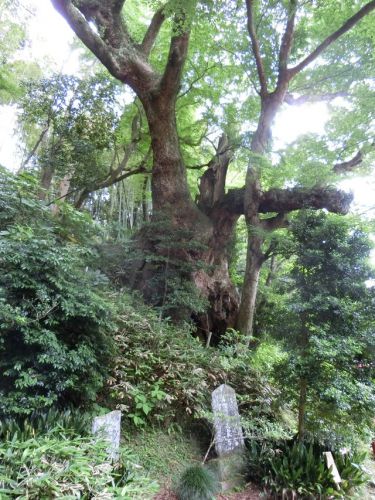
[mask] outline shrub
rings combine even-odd
[[[288,498],[325,498],[329,497],[346,498],[348,493],[355,487],[359,486],[367,480],[365,474],[357,462],[365,458],[354,454],[343,457],[339,452],[334,454],[337,467],[343,480],[338,491],[335,485],[330,471],[326,466],[323,454],[327,449],[313,443],[306,444],[290,440],[279,442],[252,442],[248,444],[248,460],[250,477],[264,486],[269,493]]]
[[[67,235],[60,232],[58,220],[52,217],[36,198],[34,185],[25,177],[17,179],[9,174],[9,181],[0,208],[0,309],[0,415],[23,415],[54,405],[62,406],[87,404],[95,400],[97,391],[102,387],[108,372],[107,368],[114,351],[109,333],[113,326],[112,319],[113,310],[110,301],[105,297],[102,284],[106,283],[101,274],[90,268],[92,254],[90,250],[77,243],[74,234]],[[4,172],[0,172],[0,180],[6,180]],[[26,191],[30,184],[30,193]]]
[[[213,473],[203,466],[199,464],[188,467],[182,474],[177,487],[177,495],[180,500],[212,500],[214,496],[218,491],[219,487],[217,479]]]

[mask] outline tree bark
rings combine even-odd
[[[60,182],[59,187],[58,195],[58,199],[62,201],[65,201],[69,193],[69,191],[71,180],[71,176],[70,174],[66,174]],[[51,204],[51,210],[54,215],[57,215],[59,212],[59,206],[55,204]]]
[[[253,328],[257,294],[260,270],[264,260],[264,256],[262,252],[262,245],[263,241],[262,237],[258,234],[256,232],[259,227],[259,220],[248,220],[248,224],[252,222],[255,223],[249,229],[245,276],[245,281],[242,292],[241,301],[236,327],[247,339],[247,343],[250,344]]]
[[[50,189],[54,173],[54,168],[50,165],[47,164],[43,166],[41,173],[40,188],[38,193],[38,197],[41,201],[45,201],[47,196],[48,190]]]

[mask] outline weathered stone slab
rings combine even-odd
[[[332,476],[335,483],[338,488],[340,488],[340,484],[342,481],[341,477],[339,473],[335,462],[333,456],[331,452],[324,452],[323,454],[325,458],[327,467],[332,469],[331,470]]]
[[[99,417],[95,417],[93,421],[92,427],[92,431],[93,435],[96,435],[108,442],[108,446],[107,451],[110,459],[116,461],[119,457],[120,442],[121,424],[121,411],[116,410]]]
[[[225,491],[241,486],[244,481],[244,470],[245,466],[244,447],[244,441],[236,397],[235,391],[230,386],[223,384],[216,389],[212,394],[212,408],[214,416],[215,447],[218,457],[216,464],[221,483],[222,490]]]
[[[215,442],[215,448],[218,456],[220,456],[244,449],[244,441],[236,397],[234,389],[224,383],[212,392],[212,408],[214,416]]]

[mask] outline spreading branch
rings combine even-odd
[[[273,189],[261,194],[259,205],[259,213],[268,213],[273,212],[286,214],[293,211],[310,208],[315,209],[326,209],[331,212],[335,213],[344,214],[348,212],[353,196],[349,193],[330,187],[325,187],[317,186],[312,188],[303,188],[299,187],[287,189]],[[245,188],[229,190],[227,194],[222,198],[221,204],[225,206],[229,212],[239,215],[244,214],[244,198]]]
[[[78,37],[103,64],[114,77],[127,84],[138,94],[145,91],[149,91],[156,88],[160,78],[148,62],[144,52],[132,40],[123,21],[121,13],[124,1],[116,0],[101,2],[97,0],[76,0],[73,6],[72,0],[51,0],[56,10],[61,13]],[[145,36],[146,40],[146,54],[152,40],[151,32],[156,34],[154,21],[154,28],[150,26]],[[97,29],[93,29],[91,23],[94,23]]]
[[[140,47],[142,51],[146,58],[148,58],[151,51],[155,43],[156,39],[163,24],[165,20],[165,16],[164,9],[165,11],[165,6],[156,11],[146,32]]]
[[[205,69],[192,80],[190,82],[187,88],[182,92],[178,94],[177,99],[179,99],[190,93],[190,92],[194,87],[195,84],[205,77],[209,70],[215,68],[216,64],[209,66],[207,63]]]
[[[375,0],[369,2],[343,24],[340,28],[330,35],[312,52],[296,66],[288,70],[289,75],[290,79],[300,72],[310,64],[316,59],[333,43],[340,37],[347,32],[353,27],[364,17],[370,13],[375,9]]]
[[[115,78],[122,79],[122,72],[118,63],[103,39],[91,28],[82,11],[72,4],[71,0],[51,0],[54,7],[67,21],[71,28],[89,50],[95,54],[96,56]]]
[[[341,173],[350,172],[356,167],[363,162],[363,155],[361,151],[358,151],[354,157],[349,160],[348,161],[335,164],[333,169],[335,173]]]
[[[296,12],[297,8],[297,4],[296,0],[290,0],[290,9],[286,26],[286,28],[282,37],[280,49],[279,54],[279,85],[286,77],[286,71],[290,53],[292,46],[294,33]]]
[[[332,187],[323,187],[317,186],[310,189],[306,188],[272,189],[262,194],[260,205],[260,213],[275,212],[281,212],[286,213],[304,208],[325,209],[333,213],[346,214],[349,210],[353,195]]]
[[[172,37],[171,40],[168,57],[163,76],[162,77],[160,88],[166,97],[172,97],[177,95],[179,88],[184,64],[186,60],[188,50],[190,34],[188,30]],[[179,25],[180,16],[175,21],[175,30],[181,29]]]
[[[268,94],[267,83],[264,67],[263,61],[261,56],[259,42],[256,32],[255,28],[254,17],[253,0],[246,0],[247,16],[247,27],[251,42],[252,50],[255,59],[258,75],[260,86],[260,94],[264,96]]]
[[[148,173],[145,164],[142,162],[139,166],[133,169],[124,172],[116,178],[114,179],[111,178],[99,183],[92,187],[84,190],[80,193],[74,205],[76,209],[80,209],[87,198],[90,194],[97,191],[113,185],[131,176],[139,174],[143,174]],[[70,194],[69,192],[67,196]]]

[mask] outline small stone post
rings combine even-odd
[[[106,415],[101,416],[93,418],[92,430],[92,434],[97,436],[103,439],[108,442],[107,450],[109,458],[113,461],[117,461],[119,457],[120,442],[121,424],[121,412],[117,410],[106,414]]]
[[[216,389],[212,394],[212,408],[214,416],[215,448],[218,456],[219,472],[223,491],[226,491],[242,484],[245,461],[244,452],[245,447],[235,391],[230,386],[223,384]]]

